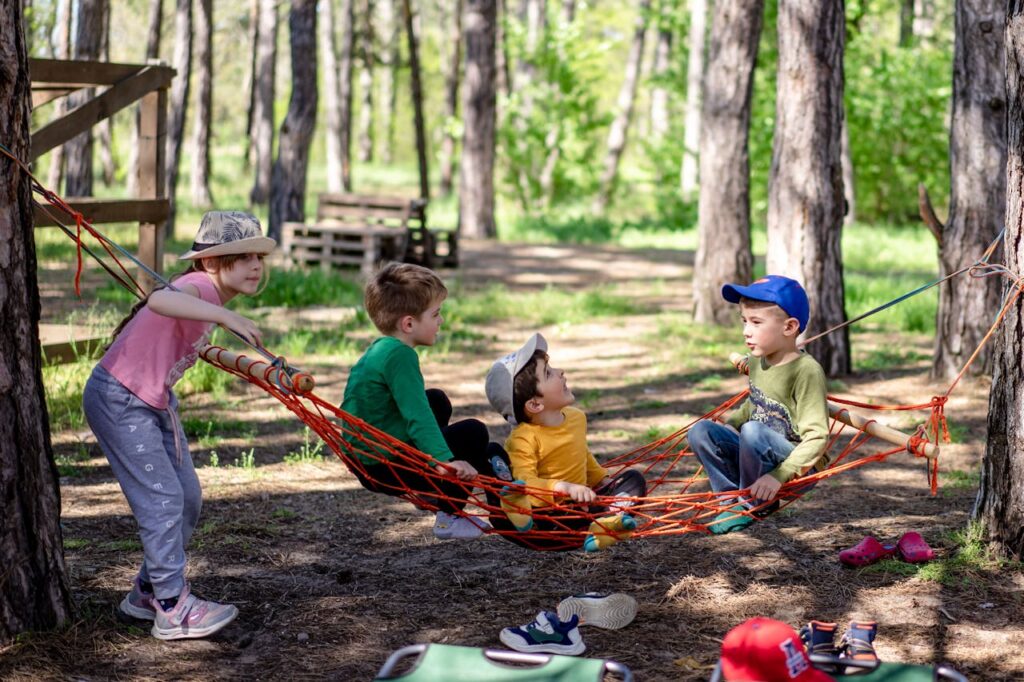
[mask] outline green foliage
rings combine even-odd
[[[560,18],[551,17],[552,27],[544,32],[532,52],[528,50],[522,25],[510,18],[506,23],[506,38],[510,64],[522,59],[529,63],[533,74],[528,83],[516,89],[499,104],[503,115],[498,134],[500,149],[498,156],[508,189],[523,212],[528,214],[571,197],[592,193],[597,185],[597,161],[602,129],[607,125],[610,115],[599,110],[599,79],[602,73],[603,43],[588,39],[584,27],[588,10],[582,7],[576,21],[567,26]],[[544,188],[541,181],[546,165],[557,158],[553,168],[551,188]]]
[[[46,396],[47,409],[51,431],[68,430],[81,430],[85,425],[84,413],[82,411],[82,391],[93,366],[92,361],[81,360],[73,363],[45,366],[42,372]]]
[[[294,268],[296,269],[271,271],[268,286],[256,297],[237,297],[237,308],[244,309],[267,306],[282,306],[292,308],[300,308],[318,305],[329,306],[354,306],[362,303],[363,293],[362,285],[357,282],[354,274],[335,271],[326,272],[319,269]]]
[[[315,444],[312,443],[311,432],[307,425],[304,429],[304,438],[303,445],[296,451],[286,454],[284,458],[285,463],[291,464],[314,463],[319,463],[323,461],[324,457],[323,452],[324,442],[318,438]]]
[[[209,419],[201,417],[184,417],[181,421],[186,434],[190,440],[195,439],[200,448],[206,449],[216,447],[227,437],[235,436],[249,439],[255,436],[256,430],[252,423],[235,420],[229,420]]]

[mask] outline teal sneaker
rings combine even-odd
[[[738,504],[717,515],[712,523],[708,525],[708,530],[713,534],[723,534],[741,530],[753,523],[754,519],[748,512],[747,507],[742,504]]]

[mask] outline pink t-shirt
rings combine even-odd
[[[115,378],[139,398],[154,408],[163,409],[168,408],[170,390],[188,368],[195,364],[199,351],[207,342],[214,324],[206,322],[164,316],[154,312],[146,305],[140,309],[133,319],[125,326],[99,363]],[[220,306],[222,302],[212,281],[206,272],[194,272],[183,276],[172,282],[177,288],[190,283],[197,288],[202,300]]]

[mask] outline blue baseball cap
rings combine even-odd
[[[805,291],[799,282],[787,277],[776,275],[767,275],[747,286],[732,284],[724,285],[722,291],[723,298],[730,303],[739,303],[741,298],[745,298],[773,303],[777,305],[789,315],[799,321],[799,331],[804,332],[809,318],[809,302]]]

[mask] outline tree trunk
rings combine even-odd
[[[568,25],[574,21],[576,10],[576,0],[563,0],[562,5],[562,12],[564,23]]]
[[[395,0],[381,0],[377,6],[382,37],[380,83],[380,128],[383,134],[380,145],[380,155],[382,163],[389,164],[393,163],[393,150],[395,131],[396,89],[396,77],[400,59],[399,52],[400,23],[395,10]]]
[[[358,159],[362,162],[369,162],[373,160],[374,134],[374,99],[373,95],[374,73],[374,35],[373,16],[374,0],[360,0],[360,66],[359,81],[361,98],[360,107],[358,146]]]
[[[429,199],[429,176],[426,145],[426,137],[423,110],[423,100],[420,71],[418,43],[410,0],[402,0],[403,17],[408,43],[412,102],[414,111],[414,121],[420,190],[420,198]]]
[[[70,37],[72,21],[72,0],[60,0],[58,26],[58,38],[56,54],[57,59],[69,59],[71,54],[71,46]],[[49,172],[47,178],[47,187],[59,191],[64,175],[65,157],[65,145],[59,145],[51,152]],[[52,120],[56,120],[64,116],[69,109],[69,102],[67,97],[61,97],[56,102]]]
[[[936,4],[936,0],[915,0],[915,4],[913,12],[913,27],[912,32],[914,37],[928,39],[934,37],[936,28],[937,13]]]
[[[209,184],[210,168],[210,143],[212,110],[213,60],[212,34],[213,20],[213,0],[197,0],[197,8],[195,37],[196,45],[195,54],[197,69],[197,94],[192,146],[193,150],[191,182],[191,190],[192,202],[195,207],[206,209],[213,205]]]
[[[619,162],[626,144],[629,125],[632,117],[644,49],[644,43],[651,0],[640,0],[631,48],[627,60],[624,80],[619,93],[617,103],[617,114],[611,125],[607,142],[607,151],[598,194],[593,203],[593,211],[599,214],[603,213],[611,200],[615,187]]]
[[[66,167],[66,195],[74,197],[93,196],[93,135],[91,129],[73,138],[65,147]],[[100,54],[102,26],[105,0],[79,0],[74,58],[78,60],[97,60]],[[78,107],[93,97],[95,89],[89,88],[69,96],[68,111]]]
[[[104,119],[97,124],[97,136],[99,143],[103,185],[108,188],[114,184],[117,169],[112,147],[112,121],[109,117]],[[104,3],[101,31],[100,61],[110,62],[109,53],[110,23],[111,7],[109,1]]]
[[[844,209],[843,225],[849,225],[856,221],[856,207],[855,178],[849,138],[849,127],[844,105],[844,114],[841,133],[841,162],[843,183]]]
[[[555,174],[559,163],[561,152],[561,141],[563,133],[563,126],[561,122],[551,125],[545,137],[544,148],[548,151],[544,164],[539,173],[538,180],[542,201],[542,210],[549,210],[553,206],[555,198]],[[564,30],[570,26],[574,20],[575,14],[575,2],[564,2],[562,8],[562,26],[558,30]],[[556,104],[560,104],[561,97],[560,93],[555,92]]]
[[[243,170],[249,172],[255,162],[255,151],[253,142],[254,130],[254,118],[256,94],[257,55],[258,51],[259,35],[260,0],[250,0],[249,13],[249,23],[247,32],[250,49],[248,74],[244,83],[247,94],[248,106],[246,110],[245,147],[245,154],[243,158]]]
[[[26,54],[31,57],[33,48],[33,24],[36,23],[32,21],[33,9],[33,4],[32,0],[21,0],[22,10],[21,15],[22,27],[25,44]]]
[[[1024,355],[1024,300],[1019,295],[1010,304],[1006,317],[994,336],[993,373],[989,404],[986,449],[982,464],[980,486],[973,515],[984,524],[988,539],[1001,554],[1020,559],[1024,554],[1024,456],[1024,376],[1021,372],[1021,359]],[[1011,273],[1024,273],[1024,0],[1011,0],[1006,4],[1005,43],[1008,155],[1006,169],[1006,232],[1004,238],[1005,264]],[[994,39],[986,34],[984,43],[992,43]],[[994,27],[997,32],[1001,23],[995,20]]]
[[[26,175],[7,158],[0,156],[0,295],[0,429],[0,515],[3,531],[0,535],[0,563],[4,577],[0,581],[0,645],[9,644],[19,633],[49,629],[62,625],[70,618],[72,607],[63,556],[58,473],[54,464],[41,373],[41,355],[38,337],[40,302],[36,279],[31,190]],[[16,157],[27,160],[30,149],[30,81],[19,0],[0,0],[0,96],[0,138]]]
[[[512,77],[510,72],[507,36],[507,0],[496,0],[496,12],[498,19],[496,30],[496,62],[497,80],[496,89],[504,93],[506,97],[511,96],[513,89]]]
[[[268,236],[280,240],[282,223],[288,221],[302,221],[306,218],[304,206],[310,146],[315,128],[318,98],[316,48],[316,0],[292,0],[289,18],[292,73],[292,90],[287,114],[280,131],[278,157],[273,169],[269,217]]]
[[[344,22],[342,30],[341,50],[339,67],[340,117],[340,142],[342,173],[342,182],[344,191],[352,192],[351,163],[353,81],[353,60],[355,19],[354,10],[354,0],[342,0],[341,9],[341,17]]]
[[[496,45],[497,11],[495,0],[466,0],[463,30],[465,41],[465,83],[463,99],[463,116],[464,126],[460,167],[459,216],[459,229],[463,235],[476,238],[491,238],[497,235],[494,212],[494,186],[493,177],[495,153],[496,99]]]
[[[162,0],[151,0],[147,38],[147,43],[145,57],[146,61],[158,59],[162,26],[163,4]],[[132,138],[129,150],[129,156],[127,164],[128,169],[126,183],[129,196],[136,196],[138,192],[138,160],[139,132],[141,107],[135,106],[135,124],[132,130]]]
[[[444,130],[440,153],[440,192],[442,196],[450,195],[453,187],[454,155],[456,142],[452,128],[458,114],[458,93],[460,81],[461,69],[462,21],[463,0],[455,0],[449,27],[450,33],[446,41],[441,44],[452,44],[451,52],[441,50],[446,62],[443,66],[445,77],[445,91]]]
[[[330,193],[343,192],[340,119],[341,110],[334,7],[334,0],[321,0],[320,7],[321,16],[318,23],[319,35],[319,50],[322,60],[325,118],[325,135],[327,188]]]
[[[914,0],[900,0],[899,31],[899,40],[898,45],[901,47],[908,47],[912,46],[913,42]]]
[[[169,202],[169,213],[165,229],[168,236],[174,234],[176,207],[176,193],[184,132],[189,97],[191,73],[192,20],[192,0],[177,0],[175,14],[174,67],[177,73],[172,83],[170,92],[165,159],[165,195]]]
[[[949,218],[943,231],[939,252],[940,276],[944,276],[974,262],[1003,227],[1006,207],[1006,99],[1003,35],[1001,29],[1004,23],[1004,0],[956,0],[950,152],[951,188]],[[940,284],[932,375],[938,378],[950,378],[958,372],[980,343],[990,324],[994,312],[999,307],[1001,283],[994,278],[974,278],[962,276]],[[969,370],[975,374],[990,370],[991,350],[986,346]]]
[[[514,89],[520,92],[527,89],[535,76],[536,67],[534,63],[537,47],[546,26],[545,0],[519,0],[519,9],[517,18],[524,35],[524,40],[522,48],[516,67]],[[528,119],[532,102],[524,101],[523,107],[525,112],[524,117]]]
[[[255,95],[252,130],[252,139],[254,182],[250,194],[250,203],[254,205],[267,203],[270,186],[272,167],[276,54],[276,48],[278,21],[277,12],[277,0],[260,0],[258,27],[258,39],[256,43],[256,69],[254,79],[254,89]]]
[[[842,0],[780,0],[778,12],[779,55],[775,128],[769,184],[767,272],[789,276],[803,283],[810,301],[810,322],[804,333],[809,337],[846,321],[840,240],[843,214],[843,191],[841,161],[841,131],[843,115],[843,56],[845,27]],[[808,348],[829,376],[847,374],[850,368],[849,336],[846,327],[811,344]]]
[[[689,8],[690,16],[686,103],[684,119],[684,141],[680,175],[680,191],[684,201],[691,201],[697,191],[699,182],[697,153],[701,137],[701,86],[703,77],[707,6],[707,0],[689,0]]]
[[[729,282],[748,283],[752,280],[753,259],[750,242],[749,155],[748,145],[754,72],[763,20],[763,0],[719,0],[714,3],[708,58],[708,67],[703,88],[702,111],[703,131],[699,153],[701,182],[698,203],[699,238],[693,276],[694,320],[701,323],[728,324],[734,321],[734,307],[722,299],[722,285]]]
[[[653,86],[651,90],[649,121],[651,137],[655,140],[661,140],[668,133],[670,117],[669,108],[669,91],[667,87],[666,76],[670,65],[673,34],[669,22],[671,18],[672,3],[664,2],[661,7],[662,14],[660,18],[652,72],[653,80]]]

